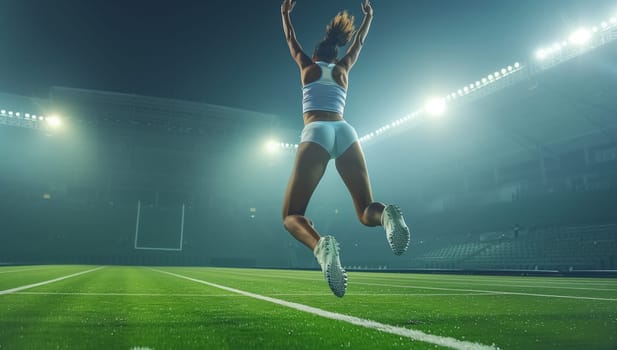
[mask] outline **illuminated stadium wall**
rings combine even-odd
[[[317,267],[311,253],[285,232],[281,224],[281,201],[293,158],[293,148],[269,152],[264,143],[272,134],[296,140],[299,130],[284,130],[275,116],[231,108],[124,94],[54,88],[48,101],[3,95],[2,110],[21,111],[20,123],[0,126],[0,214],[0,261],[31,263],[179,264],[189,265]],[[344,265],[356,268],[499,269],[548,270],[615,269],[617,181],[617,142],[601,135],[611,128],[595,128],[576,123],[578,110],[566,106],[562,110],[537,108],[545,104],[560,105],[554,101],[546,101],[546,94],[527,87],[559,80],[560,71],[493,95],[490,100],[462,107],[441,123],[426,123],[414,129],[391,132],[380,141],[364,144],[376,199],[401,204],[413,231],[412,249],[401,258],[391,255],[381,230],[362,227],[356,220],[350,198],[333,167],[328,170],[313,199],[308,214],[322,233],[336,235],[341,243]],[[25,112],[48,116],[52,112],[63,118],[61,127],[32,127],[25,119]],[[545,141],[541,146],[521,137],[528,134]],[[496,121],[506,123],[503,130],[487,127]],[[587,247],[578,255],[571,252],[577,246]],[[555,124],[563,130],[555,138]]]
[[[60,88],[54,88],[50,99],[63,117],[62,128],[43,130],[12,125],[0,127],[1,169],[0,180],[2,215],[0,255],[2,261],[31,262],[113,262],[118,263],[167,262],[199,264],[256,264],[256,258],[249,253],[257,244],[236,244],[241,240],[263,234],[266,229],[256,223],[265,209],[255,212],[255,200],[249,189],[260,175],[258,151],[249,151],[258,141],[255,136],[267,135],[278,124],[275,116],[217,106],[128,95]],[[4,98],[2,107],[13,113],[35,110],[39,101],[25,98]],[[183,235],[182,251],[138,249],[134,247],[177,248],[181,231]],[[136,219],[138,202],[141,208],[138,224]],[[272,266],[286,261],[272,261]],[[235,244],[235,249],[222,249]],[[180,215],[185,206],[184,220]]]

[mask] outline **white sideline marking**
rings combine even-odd
[[[475,285],[506,287],[540,288],[555,289],[587,290],[596,291],[617,291],[617,289],[613,288],[581,287],[569,285],[570,286],[545,285],[538,283],[526,284],[519,284],[515,281],[506,283],[501,282],[493,283],[485,280],[479,283],[477,280],[469,280],[465,281],[459,279],[455,280],[450,278],[447,278],[443,280],[434,279],[436,280],[421,280],[424,281],[430,281],[431,283],[458,284],[456,285],[473,283]],[[387,278],[387,280],[398,282],[409,282],[414,281],[414,279],[398,278]],[[366,276],[363,275],[355,277],[370,280],[379,279],[374,276]],[[528,283],[528,281],[524,282]]]
[[[14,288],[5,290],[0,290],[0,295],[4,295],[18,292],[23,290],[32,288],[52,283],[56,282],[77,276],[98,270],[102,269],[105,266],[101,266],[96,268],[64,276],[49,280],[32,284]]]
[[[25,295],[68,295],[91,296],[124,296],[147,297],[203,297],[207,298],[212,297],[244,297],[243,295],[233,294],[185,294],[163,293],[123,293],[111,292],[107,293],[101,292],[17,292],[14,294]],[[405,296],[414,297],[437,296],[464,296],[493,295],[490,293],[348,293],[347,296]],[[330,296],[332,293],[273,293],[269,296]]]
[[[40,267],[36,268],[27,268],[15,270],[1,271],[0,270],[0,274],[7,273],[18,272],[27,271],[38,270],[47,269],[50,267]]]
[[[506,287],[536,288],[581,290],[600,291],[617,291],[617,289],[613,288],[582,287],[572,286],[543,285],[543,284],[532,282],[532,284],[517,284],[521,282],[514,281],[506,283],[502,283],[505,281],[500,281],[497,283],[492,283],[488,280],[469,279],[469,280],[446,277],[443,279],[427,279],[410,277],[410,278],[388,274],[383,276],[383,278],[378,278],[374,276],[367,275],[366,273],[360,273],[354,277],[354,279],[377,280],[385,280],[395,282],[414,282],[419,281],[433,283],[462,285],[467,285],[471,283],[475,285],[489,286]],[[272,276],[287,278],[288,274],[280,274],[280,273]],[[239,274],[239,272],[229,272],[232,273]],[[525,283],[529,283],[529,281],[525,281]]]
[[[520,282],[520,279],[525,279],[525,283],[542,285],[546,284],[553,285],[563,285],[570,286],[575,285],[611,287],[616,286],[614,279],[609,280],[609,278],[599,279],[597,278],[592,280],[579,277],[566,277],[570,279],[565,281],[563,277],[547,277],[551,280],[541,279],[543,280],[533,280],[538,277],[528,276],[489,276],[469,275],[468,278],[460,278],[452,277],[452,275],[442,275],[447,277],[447,279],[453,281],[458,281],[469,282],[470,280],[475,282],[477,281],[489,283],[490,282],[495,282],[507,284],[516,284]],[[413,275],[406,277],[399,273],[395,274],[393,273],[389,275],[397,276],[395,278],[406,280],[441,281],[442,280],[434,275],[428,275],[431,277],[426,277],[423,275]],[[359,272],[358,274],[368,277],[370,273]]]
[[[561,286],[537,285],[516,284],[512,283],[511,284],[493,283],[479,283],[476,281],[458,282],[460,281],[452,281],[450,279],[446,280],[437,280],[431,281],[437,283],[462,285],[473,283],[474,285],[485,286],[509,287],[532,288],[562,289],[579,290],[602,291],[617,291],[617,289],[598,288],[584,287]],[[412,279],[387,279],[396,282],[412,282]],[[356,278],[361,278],[367,280],[374,280],[379,278],[373,277],[356,276]]]
[[[521,279],[525,279],[524,283],[529,284],[535,284],[539,286],[550,285],[564,285],[569,286],[578,285],[617,288],[616,278],[593,278],[593,279],[578,277],[547,277],[551,279],[534,280],[537,277],[525,276],[491,276],[469,275],[465,278],[457,278],[450,274],[438,274],[404,273],[397,273],[385,271],[364,272],[351,271],[356,277],[371,278],[371,275],[381,274],[385,280],[392,280],[438,282],[442,282],[446,277],[448,281],[478,282],[495,283],[519,285]],[[298,274],[296,269],[293,273],[285,273],[289,270],[275,270],[261,269],[265,271],[275,272],[282,276]],[[302,272],[308,272],[311,270],[306,270]],[[226,268],[232,270],[235,268]]]
[[[453,291],[477,293],[489,293],[492,295],[513,295],[530,296],[554,298],[576,299],[583,300],[617,301],[617,298],[608,298],[592,297],[578,296],[558,295],[534,293],[514,292],[487,290],[467,289],[453,288],[433,287],[423,286],[415,286],[392,284],[357,282],[353,282],[353,284],[391,287],[400,288],[417,289],[438,290]],[[255,274],[245,275],[234,271],[232,274],[243,276],[249,276],[253,277],[257,276],[269,278],[273,277],[276,278],[294,279],[318,281],[321,279],[300,277],[271,275]]]
[[[438,345],[461,350],[497,350],[497,347],[471,342],[463,341],[452,338],[428,334],[420,331],[406,328],[389,325],[370,320],[333,312],[297,303],[287,301],[266,296],[236,289],[217,284],[162,270],[152,269],[152,270],[180,278],[203,284],[256,299],[266,301],[283,306],[319,316],[335,320],[342,321],[359,326],[405,337],[410,339]]]
[[[467,289],[447,288],[431,287],[409,286],[399,285],[383,284],[375,283],[357,282],[353,282],[357,284],[379,286],[384,286],[402,288],[412,288],[419,289],[440,290],[462,291],[471,292],[481,292],[490,293],[493,295],[514,295],[529,296],[570,299],[589,300],[612,301],[617,301],[617,299],[613,298],[587,297],[579,296],[557,295],[548,294],[530,293],[519,292],[497,291]]]

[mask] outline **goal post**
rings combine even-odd
[[[144,224],[142,221],[142,210],[141,201],[138,201],[137,203],[134,245],[135,250],[169,251],[183,251],[184,220],[185,222],[185,204],[183,203],[181,207],[179,218],[179,241],[177,246],[156,246],[142,245],[143,243],[144,237],[147,237],[149,233],[152,234],[151,232],[142,232]],[[170,234],[174,234],[171,231]]]

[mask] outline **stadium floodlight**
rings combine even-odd
[[[446,104],[443,98],[431,98],[426,102],[425,106],[425,110],[430,114],[434,116],[438,116],[442,115],[445,112]]]
[[[265,144],[265,148],[267,152],[267,153],[271,154],[275,153],[279,150],[280,146],[280,144],[278,141],[272,140],[268,140]]]
[[[515,62],[514,66],[516,70],[517,69],[520,68],[520,63],[519,62]]]
[[[15,113],[16,117],[20,117],[21,116],[19,112],[17,112]]]
[[[47,117],[46,120],[49,126],[53,128],[57,128],[61,126],[62,125],[62,121],[58,116],[54,115]]]
[[[592,34],[591,33],[588,29],[584,28],[581,28],[573,32],[569,38],[569,41],[573,44],[579,45],[583,45],[587,43],[591,38]]]
[[[0,114],[5,115],[6,113],[6,109],[5,111],[4,109],[0,111]]]
[[[13,111],[10,111],[8,112],[9,116],[13,116]]]
[[[547,51],[544,49],[540,49],[536,51],[536,58],[540,59],[541,60],[545,59],[548,55]]]
[[[507,73],[507,70],[504,68],[501,69],[501,74],[504,75]]]

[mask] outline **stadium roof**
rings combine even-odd
[[[218,124],[244,126],[260,125],[264,127],[271,127],[277,124],[279,118],[274,115],[247,110],[223,106],[202,103],[139,95],[62,87],[53,87],[50,92],[50,99],[53,104],[71,110],[68,114],[77,119],[106,118],[113,118],[121,120],[144,121],[155,123],[162,121],[172,123],[195,124]]]

